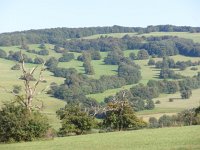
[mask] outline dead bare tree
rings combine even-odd
[[[42,75],[45,70],[44,62],[43,64],[39,71],[39,77],[33,81],[31,80],[34,78],[34,74],[38,66],[32,68],[31,70],[26,68],[25,65],[24,58],[22,52],[20,52],[21,56],[21,60],[20,61],[22,73],[21,79],[24,80],[24,84],[25,92],[24,99],[23,97],[22,102],[27,109],[31,112],[34,107],[40,109],[43,107],[43,102],[41,106],[35,105],[33,105],[33,100],[39,93],[36,92],[36,90],[40,82],[44,81],[44,80]],[[40,93],[44,91],[45,91],[46,87],[45,89],[40,92]]]
[[[90,113],[88,113],[92,116],[94,116],[100,113],[106,113],[107,111],[111,111],[120,110],[120,114],[124,113],[123,112],[124,106],[128,105],[129,103],[126,99],[126,92],[124,89],[122,92],[122,97],[120,98],[116,98],[118,97],[114,96],[111,102],[110,102],[105,106],[91,106],[90,111],[89,109]]]

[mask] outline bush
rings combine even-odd
[[[63,56],[59,58],[59,60],[57,61],[62,62],[68,62],[75,58],[74,54],[72,53],[63,53]]]
[[[40,52],[39,50],[37,54],[40,55],[49,55],[49,51],[47,50],[40,50]]]
[[[155,60],[151,58],[150,58],[148,62],[149,67],[150,66],[155,65]]]
[[[22,86],[18,85],[14,85],[13,88],[13,93],[18,94],[21,92],[22,88]]]
[[[158,121],[160,127],[168,127],[172,126],[172,120],[170,116],[164,115],[160,117]]]
[[[20,105],[17,105],[13,103],[8,103],[10,104],[4,104],[4,106],[0,111],[0,142],[11,142],[28,141],[32,141],[32,140],[44,137],[48,130],[49,130],[50,126],[49,126],[47,118],[37,111],[34,111],[31,113],[24,107]]]
[[[160,104],[161,103],[160,100],[158,100],[154,103],[156,104]]]
[[[62,126],[59,131],[59,136],[63,136],[76,135],[84,134],[91,130],[94,125],[95,122],[93,117],[90,116],[85,112],[81,110],[80,106],[72,104],[73,105],[66,105],[65,108],[61,109],[57,111],[57,114],[62,122],[61,121]]]
[[[192,66],[191,70],[195,71],[199,69],[197,67],[193,67]]]
[[[15,65],[11,67],[11,70],[20,70],[20,65],[19,64],[15,64]]]
[[[173,102],[175,100],[173,98],[169,98],[169,102]]]
[[[44,60],[41,58],[35,58],[34,61],[35,64],[40,64],[44,63]]]
[[[153,100],[149,99],[146,101],[146,106],[144,107],[148,110],[150,110],[154,109],[155,106]]]
[[[150,117],[149,120],[149,128],[158,128],[159,126],[158,120],[154,117]]]
[[[0,49],[0,58],[6,58],[7,56],[7,54],[4,50]]]

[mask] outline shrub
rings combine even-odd
[[[164,115],[160,117],[158,121],[160,127],[168,127],[172,126],[172,124],[171,117],[166,115]]]
[[[153,100],[149,99],[146,101],[146,106],[144,107],[148,110],[150,110],[154,109],[155,106]]]
[[[39,50],[37,54],[40,55],[49,55],[49,51],[47,50],[40,50],[40,52]]]
[[[175,100],[173,98],[169,98],[169,102],[173,102]]]
[[[150,58],[148,62],[149,67],[150,66],[155,65],[155,60],[151,58]]]
[[[0,111],[0,142],[11,142],[28,141],[32,141],[32,140],[44,137],[50,127],[48,123],[48,122],[47,118],[37,111],[34,111],[31,113],[24,107],[20,105],[16,105],[15,103],[7,103],[9,104],[4,104],[4,105]]]
[[[197,67],[193,67],[192,66],[191,70],[195,71],[199,69]]]
[[[150,117],[149,120],[149,128],[158,128],[159,126],[158,120],[154,117]]]
[[[66,105],[65,108],[61,109],[57,111],[57,114],[62,122],[61,121],[62,126],[58,132],[59,136],[63,136],[76,135],[84,134],[91,130],[94,125],[94,118],[90,116],[85,112],[81,110],[80,106],[72,104],[70,105]]]
[[[161,103],[160,100],[158,100],[154,103],[156,104],[160,104]]]
[[[16,94],[20,93],[22,89],[22,86],[18,85],[14,85],[13,88],[13,92]]]
[[[20,70],[20,65],[19,64],[15,64],[15,65],[11,67],[11,70]]]
[[[7,54],[4,50],[0,49],[0,58],[6,58],[7,56]]]
[[[41,58],[35,58],[34,61],[35,64],[40,64],[44,63],[44,60]]]

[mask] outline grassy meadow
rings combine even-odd
[[[41,141],[29,142],[25,143],[5,144],[1,144],[0,147],[1,150],[40,150],[38,149],[45,150],[93,150],[91,149],[100,150],[131,150],[135,149],[140,150],[196,150],[200,150],[200,135],[198,131],[200,130],[200,126],[188,126],[186,127],[175,127],[167,128],[151,129],[147,129],[131,131],[126,131],[98,134],[75,136],[60,138],[56,138],[53,140]]]

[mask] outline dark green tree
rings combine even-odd
[[[66,53],[63,53],[62,57],[59,58],[59,62],[68,62],[75,58],[74,54],[72,53],[64,52]]]
[[[107,104],[107,108],[106,115],[103,121],[103,126],[107,127],[105,128],[110,128],[114,130],[125,130],[129,128],[134,129],[138,129],[142,128],[146,126],[146,123],[142,120],[138,118],[137,117],[134,112],[132,108],[128,102],[129,101],[119,101],[117,102],[110,102]]]
[[[43,64],[44,62],[45,61],[41,58],[37,57],[34,59],[34,63],[37,64]]]
[[[58,61],[55,57],[52,57],[48,59],[45,64],[48,68],[48,69],[52,70],[52,69],[56,68],[59,62]]]
[[[158,128],[159,126],[158,120],[154,117],[150,117],[149,120],[149,128]]]
[[[46,49],[45,43],[43,41],[39,46],[40,49]]]
[[[75,134],[77,135],[84,134],[91,130],[94,125],[94,118],[88,115],[89,114],[84,111],[80,109],[82,108],[78,105],[72,104],[73,105],[68,104],[63,108],[57,111],[57,115],[58,115],[61,121],[62,126],[59,130],[59,135],[62,136],[66,136]]]
[[[84,61],[83,66],[85,70],[85,74],[92,75],[94,74],[94,70],[90,62],[88,61]]]
[[[7,56],[7,54],[4,50],[0,49],[0,58],[6,58]]]
[[[148,62],[149,67],[150,66],[155,65],[155,60],[151,58],[150,58]]]
[[[145,108],[148,110],[151,110],[155,108],[155,106],[153,100],[149,99],[147,101],[146,99],[146,104]]]
[[[192,92],[191,88],[187,87],[186,88],[180,91],[181,95],[181,98],[184,99],[188,99],[192,96]]]
[[[37,111],[33,111],[31,114],[28,109],[17,103],[12,102],[10,103],[4,104],[0,111],[0,120],[1,124],[0,125],[0,142],[11,142],[30,141],[45,137],[46,134],[50,127],[48,123],[48,122],[47,118]],[[20,101],[19,99],[16,101]]]
[[[134,52],[131,52],[129,55],[130,59],[133,60],[137,59],[137,58]]]
[[[140,60],[148,59],[149,57],[149,55],[147,51],[143,49],[139,51],[137,55],[137,59]]]

